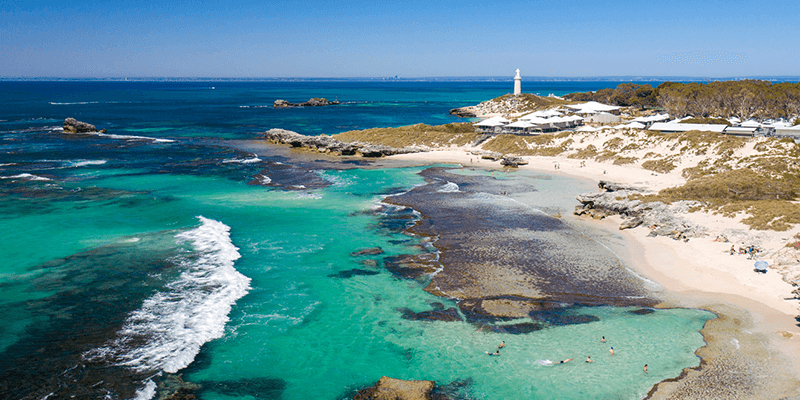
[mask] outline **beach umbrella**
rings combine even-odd
[[[755,262],[754,266],[756,271],[766,273],[768,268],[768,264],[767,261],[761,260]]]

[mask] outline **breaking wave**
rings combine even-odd
[[[93,165],[102,165],[107,163],[107,160],[83,160],[81,161],[72,161],[70,165],[72,167],[81,167]]]
[[[48,178],[27,173],[21,173],[23,174],[19,174],[10,176],[0,176],[0,179],[19,179],[31,181],[49,181],[53,179]]]
[[[194,249],[174,260],[183,270],[178,279],[168,284],[165,290],[157,293],[145,300],[141,308],[130,314],[115,339],[106,346],[86,353],[84,357],[95,360],[106,359],[117,365],[129,367],[139,373],[164,371],[174,373],[190,364],[206,342],[222,337],[232,305],[249,291],[250,279],[235,270],[234,263],[240,256],[237,248],[230,240],[230,228],[221,222],[198,216],[203,225],[175,236],[179,243],[190,243]]]
[[[263,161],[255,155],[253,158],[241,159],[235,159],[237,158],[223,160],[222,163],[239,163],[243,164],[256,163]]]
[[[456,183],[450,182],[448,181],[447,183],[440,188],[437,192],[442,193],[454,193],[459,192],[459,187]]]

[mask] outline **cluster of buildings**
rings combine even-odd
[[[800,139],[800,126],[795,126],[784,120],[770,120],[762,122],[751,120],[743,122],[735,117],[728,119],[730,126],[726,124],[705,124],[683,123],[681,121],[692,117],[687,117],[670,122],[654,124],[647,129],[664,132],[684,132],[694,130],[717,132],[737,136],[763,136],[786,137]]]
[[[608,105],[591,101],[581,104],[565,105],[556,109],[533,112],[522,116],[513,121],[501,116],[492,117],[473,124],[477,132],[487,134],[507,134],[530,135],[567,130],[592,131],[603,129],[645,129],[664,132],[708,131],[740,136],[773,136],[800,139],[800,125],[794,126],[784,120],[770,120],[763,122],[751,120],[743,122],[735,117],[728,120],[729,124],[707,124],[683,123],[688,117],[672,120],[667,113],[635,118],[624,124],[609,125],[598,128],[583,126],[585,122],[608,124],[620,123],[621,119],[618,114],[621,107]],[[514,94],[521,94],[521,80],[519,68],[514,79]]]
[[[521,116],[514,122],[501,116],[492,117],[474,124],[477,132],[491,134],[500,134],[505,133],[529,135],[572,129],[579,127],[586,122],[598,122],[602,123],[619,122],[621,117],[613,114],[618,113],[620,107],[607,105],[596,102],[589,102],[581,104],[567,105],[562,108],[534,112]]]

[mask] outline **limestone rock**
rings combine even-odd
[[[328,135],[310,136],[302,135],[298,133],[281,129],[272,129],[263,133],[265,138],[270,141],[281,144],[288,144],[294,147],[305,148],[322,152],[326,152],[341,155],[360,155],[363,157],[379,157],[400,154],[404,154],[421,152],[422,149],[415,147],[410,147],[396,148],[388,146],[357,142],[351,142],[349,143],[341,142]]]
[[[459,117],[472,118],[477,117],[477,107],[473,106],[469,106],[465,107],[462,107],[449,110],[449,114],[458,116]]]
[[[690,208],[700,204],[694,201],[681,201],[668,205],[658,201],[645,203],[638,200],[631,200],[627,197],[633,194],[642,194],[641,189],[602,180],[599,185],[606,192],[582,194],[575,198],[582,204],[576,207],[574,214],[590,216],[598,220],[611,215],[619,215],[624,217],[619,229],[634,228],[643,225],[651,228],[650,236],[668,236],[678,239],[686,239],[692,237],[700,237],[706,235],[706,229],[693,223],[680,216]]]
[[[520,157],[509,155],[505,155],[500,162],[502,166],[517,167],[520,165],[526,165],[529,163],[521,157]]]
[[[431,392],[435,385],[435,381],[421,380],[404,380],[396,379],[384,376],[372,387],[360,391],[352,398],[355,400],[427,400],[431,399]]]
[[[79,121],[73,118],[66,118],[63,125],[64,132],[69,133],[83,133],[98,132],[95,126],[87,123]]]

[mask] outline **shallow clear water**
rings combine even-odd
[[[423,183],[418,168],[375,168],[329,169],[330,164],[290,160],[265,148],[256,157],[224,139],[251,139],[255,133],[276,126],[313,133],[333,133],[351,128],[453,121],[442,112],[507,92],[503,83],[409,83],[398,86],[357,83],[19,83],[0,82],[0,214],[4,240],[0,241],[0,394],[13,399],[73,396],[120,398],[149,397],[148,382],[163,381],[158,371],[181,371],[185,380],[202,384],[201,399],[259,398],[339,399],[386,376],[407,379],[430,379],[444,385],[464,398],[639,398],[656,383],[700,362],[693,352],[704,343],[698,331],[711,314],[694,310],[656,310],[648,314],[630,313],[636,309],[605,307],[569,307],[562,312],[594,316],[591,323],[553,326],[523,335],[490,333],[466,322],[416,321],[404,319],[401,307],[417,311],[455,307],[455,302],[422,291],[428,280],[403,280],[383,269],[382,257],[431,251],[397,229],[410,220],[391,218],[404,211],[379,206],[382,198]],[[548,176],[512,175],[540,189],[517,199],[549,213],[569,207],[568,197],[590,184]],[[282,98],[293,101],[336,96],[346,107],[282,110],[254,107]],[[128,137],[65,135],[56,129],[68,115],[109,129],[109,133]],[[265,170],[274,171],[272,186],[247,184]],[[351,252],[379,245],[386,253],[375,256],[350,256]],[[500,358],[485,355],[504,339],[507,344]],[[543,92],[587,90],[554,84]],[[297,182],[317,182],[314,189],[297,188]],[[549,364],[566,358],[576,358],[565,366]]]

